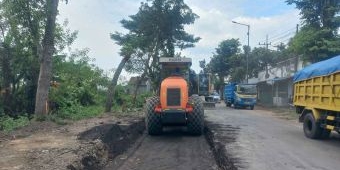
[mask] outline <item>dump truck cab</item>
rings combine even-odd
[[[163,126],[174,125],[178,125],[187,126],[187,128],[190,133],[200,135],[203,131],[203,116],[204,112],[203,108],[203,104],[199,97],[195,95],[193,96],[189,96],[189,68],[192,62],[190,58],[160,58],[159,61],[161,72],[160,71],[161,82],[159,88],[159,95],[149,98],[146,103],[146,122],[148,133],[151,135],[161,134]]]
[[[243,108],[248,107],[252,110],[253,110],[256,103],[257,93],[257,89],[255,84],[244,84],[230,83],[226,85],[225,84],[224,95],[224,100],[227,107],[229,107],[233,104],[235,108]]]

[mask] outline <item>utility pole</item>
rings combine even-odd
[[[259,45],[263,45],[266,46],[266,47],[267,52],[269,48],[268,48],[270,44],[271,46],[271,41],[269,44],[268,39],[268,33],[266,36],[266,42],[261,44],[260,42]],[[268,69],[268,62],[266,65],[266,73],[265,77],[266,79],[269,78]]]
[[[263,45],[266,46],[267,51],[269,49],[269,45],[271,45],[271,41],[269,44],[268,41],[268,33],[266,36],[266,42],[262,43],[259,42],[259,45]]]
[[[246,83],[248,83],[248,61],[250,50],[249,42],[250,30],[250,26],[249,24],[245,24],[234,21],[232,21],[232,23],[241,25],[246,26],[247,26],[247,42],[248,50],[246,54]]]

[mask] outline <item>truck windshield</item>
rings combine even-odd
[[[253,95],[257,94],[257,92],[256,85],[239,85],[239,89],[238,93],[243,94],[248,94]]]

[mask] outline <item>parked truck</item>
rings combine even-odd
[[[330,59],[313,64],[301,70],[294,75],[294,98],[293,103],[296,107],[296,111],[299,115],[299,122],[303,122],[303,129],[306,137],[314,139],[321,139],[328,138],[332,130],[340,133],[340,56],[337,56]]]
[[[224,100],[227,107],[234,106],[234,108],[244,108],[248,107],[252,110],[253,110],[256,103],[257,93],[256,85],[254,84],[244,84],[230,83],[226,85],[225,84],[224,93]]]

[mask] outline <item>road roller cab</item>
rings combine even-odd
[[[189,68],[191,65],[191,58],[160,58],[159,62],[161,70],[161,76],[163,79],[161,82],[158,96],[155,96],[148,99],[146,103],[146,127],[149,134],[152,135],[160,134],[162,132],[163,126],[174,125],[182,125],[186,126],[189,133],[198,135],[202,134],[203,128],[203,114],[204,116],[203,104],[199,97],[195,95],[189,97]]]

